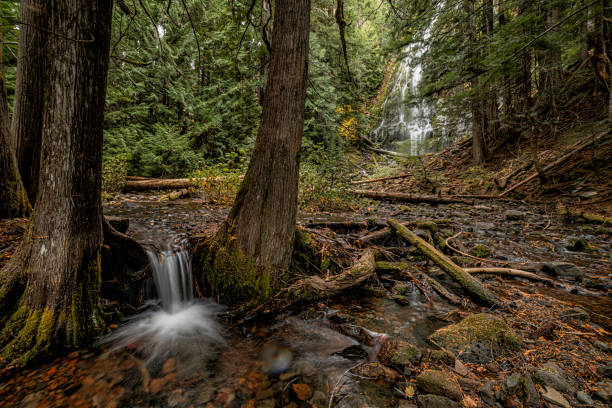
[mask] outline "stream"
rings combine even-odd
[[[406,295],[407,304],[400,304],[369,287],[289,313],[238,326],[218,318],[224,309],[211,300],[194,299],[188,249],[185,242],[189,235],[211,232],[223,219],[228,209],[185,200],[162,204],[136,196],[105,208],[105,214],[130,218],[128,234],[143,243],[148,250],[159,298],[150,300],[140,313],[130,318],[95,345],[18,372],[0,382],[0,405],[28,407],[241,407],[250,408],[297,407],[327,407],[333,391],[336,407],[396,407],[402,399],[395,388],[345,372],[360,362],[375,360],[382,341],[388,336],[403,339],[421,348],[431,347],[426,338],[437,329],[446,325],[455,308],[440,299],[426,299],[416,288]],[[484,206],[446,205],[442,206],[381,204],[358,213],[342,214],[300,214],[300,221],[349,221],[370,218],[385,219],[391,214],[401,220],[428,219],[452,219],[452,232],[464,231],[455,241],[467,248],[482,244],[491,249],[493,259],[529,267],[530,263],[556,261],[571,262],[583,272],[583,285],[596,288],[597,294],[573,286],[569,290],[521,280],[495,277],[487,281],[496,289],[551,297],[588,311],[593,325],[612,332],[610,286],[610,232],[587,226],[578,228],[561,224],[548,208],[512,204],[488,203]],[[591,253],[568,251],[567,246],[575,237],[583,237],[597,248]],[[518,219],[508,220],[506,213],[511,210],[521,213]],[[424,260],[418,267],[427,270],[434,268]],[[365,328],[355,333],[347,333],[347,327]]]

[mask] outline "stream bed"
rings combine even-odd
[[[350,368],[376,361],[382,343],[389,337],[407,341],[423,350],[433,347],[427,338],[436,330],[458,320],[458,310],[439,298],[427,298],[415,288],[405,294],[402,305],[385,295],[379,284],[375,283],[341,296],[276,316],[237,326],[221,319],[214,335],[202,337],[196,344],[173,343],[175,349],[150,357],[141,347],[146,338],[125,342],[119,350],[104,342],[0,378],[0,406],[5,407],[231,407],[235,408],[322,407],[334,406],[339,407],[409,407],[404,390],[411,373],[404,371],[406,382],[403,386],[391,385],[384,379],[349,373]],[[516,320],[508,324],[520,327],[520,315],[529,304],[526,299],[578,307],[590,316],[589,325],[600,335],[597,341],[609,346],[612,323],[610,230],[594,226],[569,226],[561,223],[550,208],[511,204],[488,203],[478,206],[453,205],[431,206],[425,205],[403,206],[382,204],[365,209],[362,213],[338,214],[300,214],[299,221],[361,221],[369,218],[384,219],[392,215],[400,220],[450,220],[447,235],[463,231],[452,243],[468,251],[476,245],[486,247],[490,253],[485,257],[530,268],[536,263],[563,262],[574,264],[580,276],[563,287],[552,288],[542,284],[502,277],[488,277],[486,281],[496,293],[506,293],[516,300]],[[150,248],[161,250],[168,245],[178,245],[190,235],[209,233],[222,221],[228,209],[186,200],[163,204],[135,196],[105,208],[105,214],[130,218],[128,234]],[[496,370],[481,372],[471,367],[481,378],[507,375],[514,368],[501,364]],[[588,252],[568,250],[581,239],[590,245]],[[338,240],[348,239],[355,231],[328,232]],[[430,263],[424,261],[415,266],[424,270],[435,270]],[[473,306],[465,306],[460,313],[479,311]],[[586,344],[596,344],[591,338]]]

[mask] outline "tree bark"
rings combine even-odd
[[[264,97],[262,117],[250,164],[229,215],[215,236],[213,245],[207,261],[203,262],[204,276],[213,292],[225,302],[230,303],[254,297],[267,298],[278,288],[281,271],[286,270],[290,264],[296,224],[298,181],[298,153],[300,149],[303,126],[310,24],[310,0],[277,0],[275,8],[271,58]]]
[[[109,52],[112,0],[52,0],[47,5],[50,31],[57,34],[49,37],[43,58],[46,69],[42,82],[45,98],[43,110],[35,114],[42,116],[42,133],[41,170],[38,181],[37,198],[30,224],[18,251],[0,274],[0,307],[3,311],[0,336],[0,359],[9,364],[21,365],[54,347],[79,346],[102,331],[105,325],[100,308],[101,251],[102,241],[101,174],[102,136]],[[27,84],[31,79],[25,76],[21,80]],[[30,68],[23,71],[29,75],[34,71]],[[34,58],[27,58],[28,63],[34,63]]]
[[[31,209],[26,192],[23,185],[14,153],[11,148],[11,133],[9,117],[9,109],[6,88],[3,59],[2,47],[0,45],[0,218],[23,217],[28,216]],[[2,43],[2,25],[0,20],[0,43]]]
[[[45,100],[45,89],[44,82],[45,74],[50,67],[46,66],[47,45],[50,39],[49,32],[50,7],[47,0],[22,0],[20,6],[20,20],[24,23],[19,26],[19,44],[16,86],[12,124],[13,148],[23,183],[31,203],[35,204],[38,185],[38,177],[40,169],[40,158],[43,124],[43,107]]]

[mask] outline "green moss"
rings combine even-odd
[[[476,245],[470,249],[470,254],[476,257],[482,258],[486,258],[491,256],[491,251],[487,246],[481,245]]]
[[[567,247],[568,250],[578,252],[592,253],[598,251],[597,247],[588,241],[583,237],[582,238],[572,239],[571,238],[570,243]]]
[[[376,271],[379,272],[401,272],[408,269],[409,267],[410,266],[406,263],[402,262],[392,262],[378,261],[380,262],[376,262]]]
[[[427,370],[416,377],[417,386],[421,392],[444,396],[456,400],[462,399],[462,391],[459,385],[450,373],[437,370]]]
[[[383,344],[378,355],[379,360],[383,363],[399,367],[411,364],[415,364],[418,363],[421,357],[421,353],[418,348],[407,342],[402,340],[390,339]]]
[[[305,229],[301,227],[297,227],[295,233],[295,238],[290,269],[305,274],[311,275],[327,270],[330,266],[330,261],[324,258],[320,259],[321,258],[318,247],[316,243]]]
[[[450,351],[446,350],[432,350],[430,356],[431,360],[435,363],[442,363],[450,365],[454,364],[456,359],[456,355]]]
[[[463,256],[452,256],[450,259],[456,264],[462,267],[473,267],[475,266],[477,261],[472,258],[467,257]]]

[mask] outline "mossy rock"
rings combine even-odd
[[[520,337],[512,330],[508,326],[504,320],[491,314],[482,313],[469,316],[460,322],[440,329],[433,333],[430,339],[436,344],[457,354],[458,358],[466,362],[482,364],[490,361],[501,355],[523,348],[523,343]]]
[[[382,346],[378,355],[379,360],[383,363],[399,367],[411,364],[415,364],[419,362],[421,357],[421,353],[417,347],[403,340],[392,339],[388,339]]]
[[[460,386],[450,373],[438,370],[426,370],[416,377],[416,383],[419,390],[426,393],[447,397],[456,400],[460,400],[462,396],[462,391]]]
[[[456,356],[453,352],[446,350],[432,350],[430,356],[431,361],[437,364],[445,364],[454,366],[456,358]]]
[[[482,245],[476,245],[470,249],[470,254],[476,257],[482,258],[486,258],[490,257],[492,253],[490,249],[486,246]]]
[[[597,247],[588,241],[583,237],[582,238],[570,239],[570,243],[567,247],[568,250],[576,252],[592,253],[597,251],[598,249]]]

